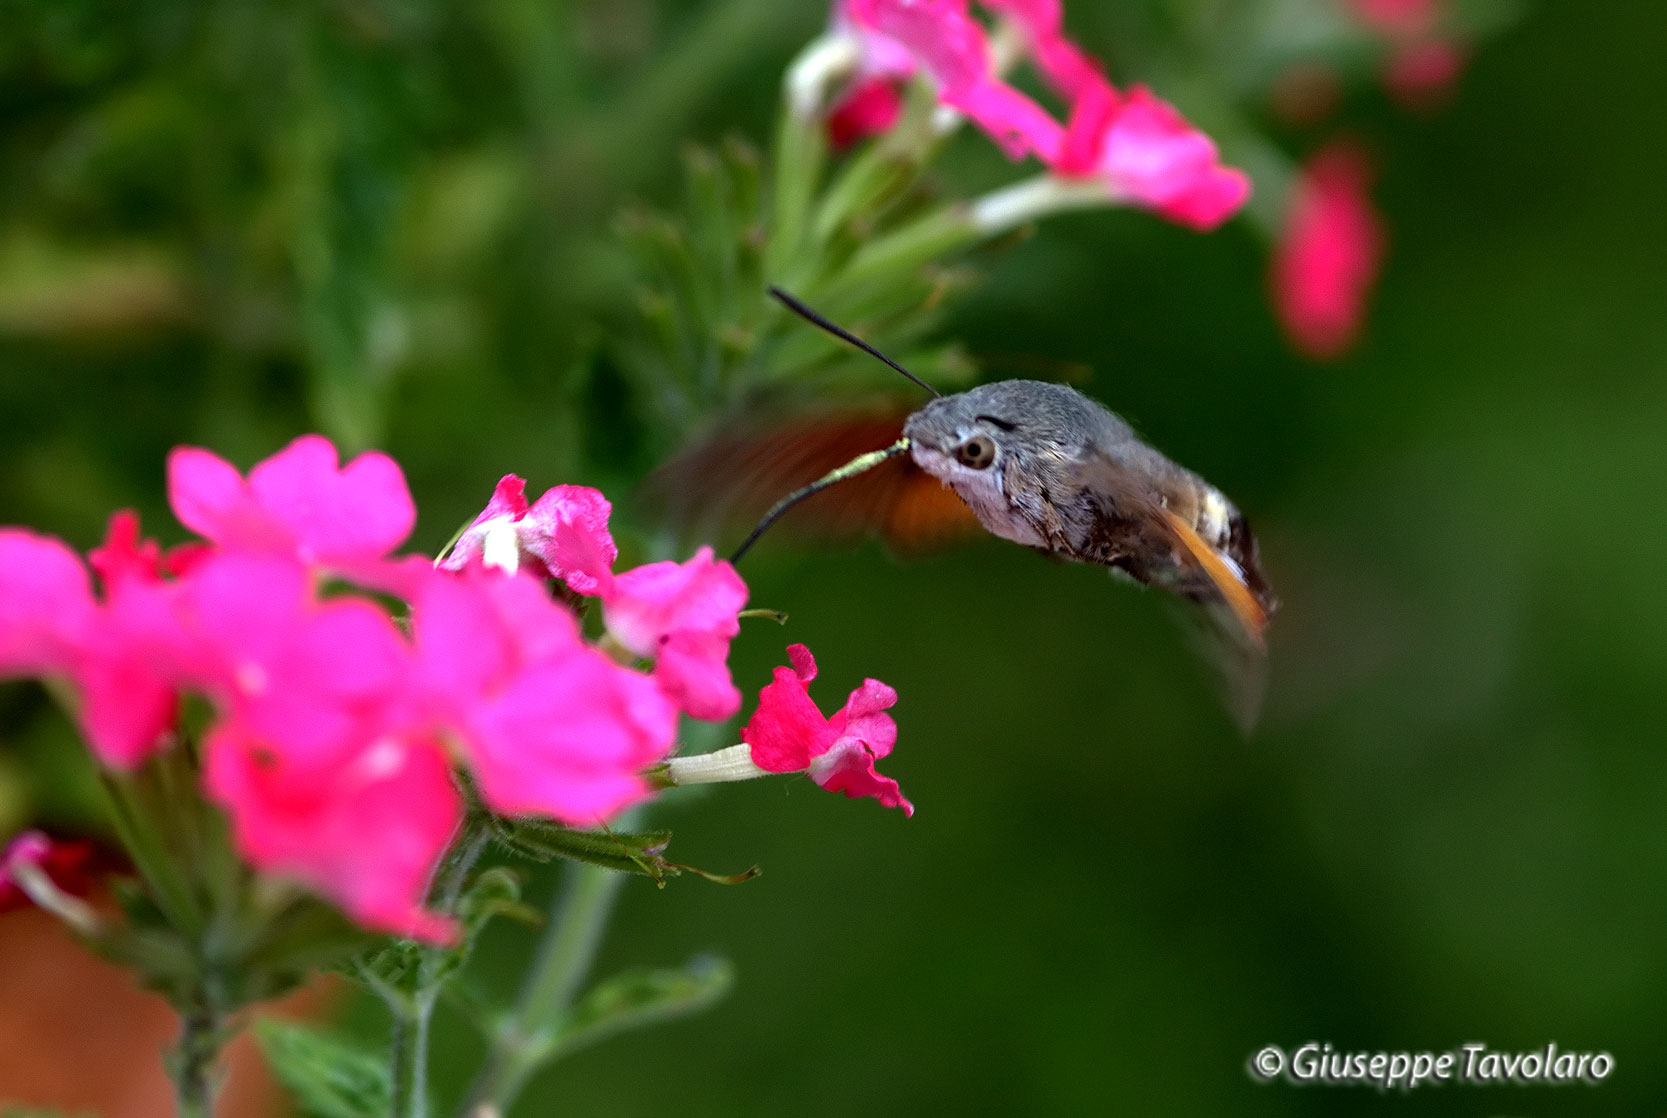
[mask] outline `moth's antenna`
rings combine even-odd
[[[942,396],[940,392],[868,343],[833,323],[780,288],[772,285],[768,292],[795,313],[827,332],[858,348],[886,364],[936,397]]]
[[[909,438],[904,437],[886,448],[861,455],[784,498],[771,508],[728,560],[732,565],[738,563],[764,532],[792,507],[801,501],[830,486],[863,473],[898,455],[908,452],[911,444]]]

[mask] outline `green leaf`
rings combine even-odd
[[[260,1046],[274,1074],[293,1095],[299,1110],[309,1118],[383,1118],[391,1112],[393,1090],[386,1060],[367,1054],[321,1032],[264,1018],[256,1024],[255,1030]]]
[[[459,900],[457,914],[465,929],[465,937],[471,941],[490,920],[500,915],[535,925],[542,921],[542,913],[521,902],[522,891],[519,875],[507,867],[498,866],[487,869],[478,874]]]
[[[681,967],[631,969],[598,985],[584,996],[553,1038],[551,1058],[566,1054],[622,1032],[633,1030],[707,1010],[724,997],[733,986],[734,972],[727,960],[710,956],[698,957]]]

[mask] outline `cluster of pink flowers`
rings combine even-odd
[[[509,476],[445,562],[392,554],[414,527],[415,509],[397,464],[370,452],[341,467],[331,443],[309,435],[253,468],[247,478],[207,450],[178,448],[169,459],[168,488],[173,511],[203,540],[168,551],[142,539],[132,513],[115,514],[104,544],[89,556],[100,594],[79,557],[62,542],[21,529],[0,529],[0,675],[59,677],[73,685],[82,732],[102,764],[130,770],[173,743],[182,694],[208,696],[217,714],[202,743],[205,791],[227,811],[239,851],[255,868],[308,885],[369,927],[435,940],[454,933],[449,921],[423,907],[432,877],[462,821],[462,800],[452,769],[465,766],[490,809],[592,827],[652,793],[645,772],[673,752],[680,712],[702,719],[728,719],[742,704],[725,662],[748,591],[735,571],[704,548],[686,563],[655,563],[615,574],[608,501],[596,490],[563,485],[528,505],[521,480]],[[552,577],[574,594],[599,598],[608,635],[597,645],[586,640],[574,612],[548,589]],[[835,745],[802,725],[802,770]],[[398,597],[410,608],[407,625],[350,586]],[[884,756],[896,735],[889,719],[871,732],[870,756]],[[778,704],[767,687],[755,724]]]
[[[971,11],[969,0],[836,0],[834,33],[854,37],[859,51],[854,75],[828,117],[837,143],[891,128],[900,115],[899,83],[922,74],[934,85],[939,102],[984,130],[1015,160],[1033,154],[1060,180],[1097,184],[1109,202],[1139,205],[1197,230],[1213,229],[1235,213],[1250,196],[1250,180],[1241,170],[1221,165],[1215,143],[1144,86],[1120,91],[1105,77],[1097,63],[1063,33],[1061,0],[981,0],[981,6],[1006,23],[1047,86],[1069,107],[1064,123],[1004,79],[987,30]]]

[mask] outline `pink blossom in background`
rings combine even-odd
[[[982,0],[983,7],[1012,19],[1025,33],[1029,52],[1043,76],[1056,93],[1070,101],[1080,97],[1092,84],[1104,79],[1100,65],[1065,35],[1063,27],[1063,6],[1060,0]]]
[[[1098,181],[1105,185],[1108,203],[1133,204],[1197,230],[1211,230],[1236,213],[1250,196],[1250,181],[1242,171],[1221,164],[1215,143],[1169,104],[1139,85],[1122,94],[1106,79],[1097,63],[1063,34],[1063,10],[1058,0],[987,0],[985,7],[1013,21],[1023,34],[1027,53],[1049,85],[1068,105],[1068,122],[1062,125],[1048,111],[997,75],[983,27],[971,14],[967,0],[848,0],[843,10],[852,24],[905,49],[937,85],[940,102],[965,114],[1016,160],[1032,154],[1061,179]]]
[[[464,532],[440,566],[455,571],[478,559],[513,572],[524,561],[535,574],[562,579],[575,593],[597,595],[606,586],[618,550],[607,528],[612,506],[600,492],[589,487],[564,485],[551,488],[530,505],[525,498],[525,481],[514,475],[502,477],[485,509]],[[494,554],[499,536],[504,540],[505,555]]]
[[[603,598],[603,616],[608,633],[633,655],[655,659],[655,678],[673,700],[693,717],[710,720],[729,718],[740,708],[741,696],[734,686],[726,663],[731,639],[739,632],[738,614],[747,600],[747,586],[727,561],[715,559],[710,547],[704,547],[682,564],[666,561],[644,565],[616,576]]]
[[[31,830],[19,833],[10,840],[0,855],[0,913],[30,905],[27,895],[15,883],[15,876],[21,866],[35,866],[45,869],[54,845],[41,831]]]
[[[0,913],[28,906],[33,903],[16,881],[17,870],[25,864],[40,869],[60,892],[71,896],[84,897],[91,893],[100,871],[115,868],[116,860],[87,840],[57,840],[35,829],[17,834],[0,853]]]
[[[339,904],[351,917],[368,927],[423,940],[445,942],[455,938],[455,924],[422,908],[433,874],[462,820],[461,800],[443,751],[430,741],[389,736],[356,743],[326,767],[307,764],[235,721],[214,730],[207,741],[205,781],[212,796],[227,807],[238,852],[259,871],[296,880]]]
[[[1076,103],[1061,154],[1052,169],[1068,177],[1100,178],[1115,198],[1149,208],[1177,222],[1199,230],[1213,229],[1234,214],[1248,200],[1252,186],[1243,171],[1221,165],[1215,143],[1194,127],[1172,106],[1143,86],[1135,86],[1121,99],[1109,83],[1091,84]]]
[[[1430,39],[1408,44],[1395,50],[1386,64],[1383,75],[1384,84],[1391,96],[1406,108],[1422,112],[1436,111],[1448,102],[1468,60],[1468,51],[1458,42],[1441,39]]]
[[[830,143],[837,149],[844,149],[869,136],[886,132],[897,122],[902,110],[902,95],[894,81],[882,78],[873,78],[855,85],[829,112],[827,122]]]
[[[178,447],[168,457],[169,501],[181,523],[213,543],[250,550],[289,552],[309,564],[338,569],[372,565],[407,539],[415,520],[415,508],[398,465],[385,455],[369,451],[340,468],[335,447],[319,435],[302,436],[252,469],[246,482],[230,464],[205,449]]]
[[[804,645],[796,644],[787,649],[791,665],[774,670],[773,681],[761,690],[757,710],[741,732],[741,740],[749,747],[753,764],[772,772],[804,771],[821,787],[853,797],[874,797],[887,807],[899,807],[912,816],[913,805],[903,796],[896,781],[876,773],[875,762],[891,753],[897,734],[895,722],[885,711],[896,703],[896,691],[882,682],[867,678],[848,698],[846,704],[830,718],[825,718],[808,695],[808,685],[817,675],[816,661]]]
[[[1442,0],[1347,0],[1355,18],[1368,27],[1383,34],[1397,36],[1417,36],[1428,32],[1439,19]]]
[[[1016,160],[1033,153],[1047,162],[1056,154],[1063,130],[1043,108],[996,76],[984,28],[971,15],[966,0],[850,0],[845,8],[854,25],[902,46],[936,84],[940,102],[965,114]]]
[[[1335,142],[1310,159],[1293,184],[1283,232],[1272,260],[1271,284],[1275,310],[1294,345],[1307,354],[1320,359],[1336,357],[1349,348],[1357,337],[1380,265],[1385,239],[1382,223],[1370,199],[1371,168],[1364,152],[1349,143]]]

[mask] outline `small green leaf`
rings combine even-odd
[[[367,1054],[321,1032],[264,1018],[256,1024],[255,1030],[260,1046],[275,1075],[292,1094],[299,1109],[308,1118],[385,1118],[392,1110],[392,1087],[389,1070],[384,1060]]]
[[[725,960],[710,956],[698,957],[681,967],[632,969],[605,981],[586,994],[554,1036],[551,1059],[621,1033],[707,1010],[724,997],[733,986],[733,967]]]

